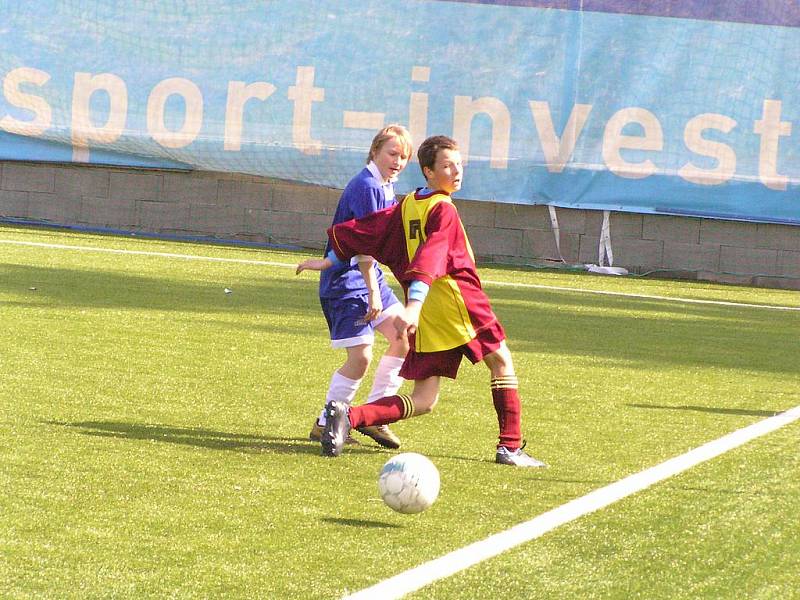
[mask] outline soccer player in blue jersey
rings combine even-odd
[[[389,346],[377,365],[372,388],[366,403],[397,393],[404,380],[398,375],[408,349],[408,338],[396,336],[394,320],[405,309],[386,282],[380,267],[371,257],[360,255],[346,263],[321,272],[319,288],[320,302],[329,328],[332,348],[344,348],[347,354],[344,364],[332,374],[324,405],[334,401],[351,403],[371,362],[375,330],[386,336]],[[393,184],[407,163],[412,151],[411,136],[405,128],[397,124],[387,126],[377,133],[371,144],[366,165],[348,184],[341,195],[333,220],[333,225],[365,216],[396,204]],[[382,446],[395,449],[400,447],[400,440],[385,424],[356,428],[359,432],[371,438]],[[319,441],[326,422],[326,412],[324,406],[309,435],[310,440]],[[329,242],[324,252],[332,251]],[[357,443],[352,437],[347,443]]]

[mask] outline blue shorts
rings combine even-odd
[[[329,328],[332,348],[344,348],[374,343],[374,329],[388,317],[401,312],[403,307],[390,287],[384,284],[380,288],[383,310],[377,318],[369,322],[363,321],[368,309],[368,294],[345,298],[320,298],[321,306]]]

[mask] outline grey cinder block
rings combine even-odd
[[[546,260],[560,260],[553,231],[527,230],[523,232],[521,257]],[[560,242],[561,253],[566,263],[574,263],[579,261],[580,235],[573,233],[566,233],[562,231],[560,235]]]
[[[800,252],[794,251],[783,250],[778,252],[778,270],[777,274],[784,277],[800,278]]]
[[[2,175],[2,180],[0,180],[0,188],[11,191],[20,191],[52,193],[54,190],[54,179],[55,169],[51,166],[43,164],[17,163],[9,162],[4,164]]]
[[[724,273],[756,275],[778,275],[778,250],[728,246],[722,245],[720,255],[720,271]]]
[[[663,250],[664,242],[656,240],[648,240],[621,238],[614,239],[612,232],[612,249],[614,257],[614,266],[619,266],[629,268],[638,268],[642,270],[647,270],[663,264]]]
[[[163,177],[159,172],[123,171],[113,171],[110,175],[110,184],[109,197],[116,200],[129,201],[143,200],[158,201],[161,197]]]
[[[676,217],[661,215],[643,215],[643,228],[642,235],[643,239],[668,241],[672,243],[687,244],[698,244],[700,237],[700,228],[701,220],[696,218],[690,218]]]
[[[661,267],[667,269],[694,271],[715,271],[719,270],[720,254],[720,246],[715,244],[707,244],[685,243],[665,239]]]
[[[301,214],[299,242],[306,243],[311,243],[311,247],[319,247],[320,242],[324,245],[328,238],[326,232],[331,224],[331,218],[329,215],[309,214]]]
[[[522,249],[522,230],[498,229],[491,227],[471,226],[466,228],[467,233],[474,253],[479,256],[496,256],[509,255],[520,256]]]
[[[203,235],[207,235],[231,237],[242,232],[244,227],[244,214],[246,210],[237,206],[210,204],[211,205],[190,203],[183,206],[188,206],[189,216],[186,226],[191,230]]]
[[[61,165],[54,168],[54,193],[65,198],[81,198],[85,196],[99,198],[108,197],[110,186],[110,172],[104,168],[73,167]]]
[[[141,229],[146,231],[161,232],[168,230],[184,230],[189,220],[189,206],[185,204],[181,204],[166,202],[159,202],[141,201],[136,203],[137,224]]]
[[[455,199],[454,202],[464,226],[476,225],[481,226],[495,226],[495,219],[496,205],[492,203]]]
[[[127,229],[137,227],[136,211],[134,202],[120,199],[88,197],[81,197],[80,223],[95,226]]]
[[[21,191],[0,190],[0,216],[7,218],[29,218],[29,193]]]
[[[260,233],[264,234],[267,240],[274,243],[287,243],[292,244],[300,242],[303,238],[302,219],[300,213],[268,211],[265,211],[260,215],[259,226]],[[321,235],[327,239],[323,230]]]
[[[222,205],[229,205],[238,206],[242,208],[263,209],[265,210],[271,208],[272,196],[272,186],[266,182],[259,182],[228,180],[219,180],[218,203]]]
[[[218,177],[191,172],[193,173],[165,173],[163,179],[163,188],[162,201],[171,202],[204,205],[210,205],[217,204],[220,183]]]
[[[759,238],[758,227],[756,223],[750,223],[731,221],[725,221],[714,219],[704,219],[701,224],[699,241],[702,243],[715,243],[723,245],[750,247],[755,247]]]
[[[273,202],[271,208],[276,211],[329,215],[330,219],[334,213],[336,206],[341,195],[341,191],[317,186],[305,185],[293,185],[282,183],[273,186]]]
[[[519,205],[502,203],[496,205],[495,216],[495,226],[502,229],[530,229],[549,230],[551,227],[548,209],[546,206],[538,205],[534,206],[530,205]]]
[[[40,193],[32,192],[29,196],[29,213],[37,215],[36,218],[47,221],[54,224],[66,225],[75,223],[80,218],[81,210],[81,201],[79,197],[64,196],[51,193]]]

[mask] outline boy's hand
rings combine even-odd
[[[374,267],[375,261],[372,257],[365,255],[357,255],[358,268],[364,280],[368,293],[368,309],[363,319],[365,323],[372,321],[379,316],[383,309],[379,286],[376,273]]]
[[[312,270],[321,271],[333,266],[331,260],[327,258],[321,259],[308,259],[298,264],[296,270],[296,274],[299,274],[305,270]]]
[[[404,336],[415,333],[419,322],[420,313],[422,306],[422,302],[415,300],[410,300],[406,305],[403,313],[396,318],[394,322],[395,328],[398,334],[397,339],[400,339]]]
[[[381,314],[383,307],[379,291],[374,292],[370,290],[368,299],[369,305],[367,312],[364,317],[364,322],[369,322],[375,319]]]

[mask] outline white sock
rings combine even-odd
[[[367,403],[373,402],[383,397],[395,395],[405,380],[399,376],[399,372],[404,361],[404,357],[397,357],[384,355],[381,359],[376,369],[372,388],[367,399]]]
[[[349,404],[351,403],[361,383],[362,379],[353,380],[342,375],[337,370],[332,376],[326,396],[326,404],[332,401],[343,401]],[[326,424],[325,408],[323,408],[317,422],[322,426]]]

